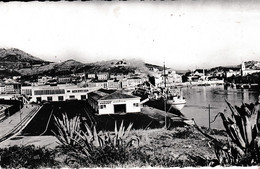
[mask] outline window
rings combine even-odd
[[[70,93],[70,90],[67,90],[68,93]]]
[[[79,93],[88,92],[88,90],[72,90],[72,93]]]
[[[69,98],[71,99],[75,98],[75,95],[70,95]]]
[[[35,90],[34,93],[36,95],[43,95],[58,94],[64,94],[65,93],[64,89],[55,89],[53,90]]]
[[[48,102],[49,101],[52,101],[52,97],[47,97]]]
[[[100,105],[100,109],[105,109],[106,107],[106,105]]]
[[[86,95],[81,95],[81,100],[86,100]]]
[[[64,99],[63,96],[58,96],[58,100],[61,101],[65,100]]]
[[[40,97],[36,97],[36,102],[41,102],[42,100],[42,98]]]
[[[139,103],[133,103],[134,108],[135,107],[139,107]]]

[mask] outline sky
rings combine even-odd
[[[165,60],[166,66],[179,70],[201,68],[209,68],[217,66],[237,65],[243,61],[254,60],[259,60],[260,52],[260,3],[256,1],[232,1],[228,0],[208,1],[186,1],[160,2],[48,2],[18,2],[0,3],[0,48],[18,48],[32,55],[45,60],[57,62],[72,59],[85,63],[115,59],[139,59],[152,64],[162,65]]]

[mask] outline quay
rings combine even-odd
[[[31,104],[32,105],[27,105],[22,108],[22,109],[11,116],[8,117],[0,123],[0,143],[18,134],[33,118],[36,114],[40,107],[39,105],[35,105]]]
[[[226,82],[224,85],[225,88],[229,87],[239,89],[260,89],[260,85],[256,83],[251,83],[253,84],[249,83],[232,83]]]

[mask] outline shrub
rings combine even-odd
[[[176,130],[172,135],[173,138],[186,139],[188,138],[199,139],[199,137],[197,133],[194,133],[194,129],[191,127],[187,126],[187,127],[176,128]]]
[[[68,114],[62,114],[62,119],[60,119],[54,116],[55,124],[57,128],[57,133],[56,133],[52,131],[58,140],[64,145],[70,145],[72,146],[76,144],[76,142],[79,138],[78,134],[76,133],[80,131],[80,121],[78,116],[73,117],[75,118],[69,119],[67,115]]]
[[[44,148],[36,148],[35,146],[31,145],[29,146],[20,146],[22,147],[17,146],[13,146],[8,148],[0,149],[0,166],[4,168],[30,168],[49,167],[56,166],[55,157],[55,153],[52,151],[48,149]]]
[[[62,121],[55,117],[55,123],[58,132],[54,134],[61,143],[60,149],[68,155],[68,158],[64,161],[69,165],[75,167],[83,166],[87,166],[90,164],[98,164],[101,166],[107,165],[113,163],[123,163],[127,161],[132,158],[132,153],[138,150],[133,146],[138,144],[139,140],[137,136],[130,136],[129,132],[134,124],[130,124],[125,130],[123,123],[123,120],[118,130],[116,122],[114,132],[97,132],[96,126],[90,127],[87,123],[83,121],[80,123],[79,117],[75,117],[72,119],[68,119],[67,115],[63,115]],[[137,142],[137,144],[133,143]]]

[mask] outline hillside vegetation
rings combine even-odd
[[[30,67],[33,65],[38,64],[46,64],[50,63],[50,62],[42,60],[42,59],[35,57],[21,50],[15,48],[5,49],[4,48],[0,48],[0,66],[1,66],[8,69],[17,69],[21,68]]]
[[[144,61],[136,59],[132,59],[126,60],[127,59],[115,60],[103,61],[92,63],[87,63],[85,64],[72,59],[59,63],[49,62],[33,56],[21,50],[13,48],[9,49],[5,49],[1,48],[0,51],[0,66],[4,72],[4,76],[9,76],[20,75],[24,76],[39,75],[53,75],[51,76],[59,75],[63,75],[75,73],[80,73],[84,72],[89,73],[99,72],[118,73],[128,74],[129,73],[134,73],[137,71],[149,74],[149,69],[153,68],[157,68],[162,71],[162,66],[152,65],[144,62]],[[11,71],[7,71],[10,69]]]
[[[1,70],[6,70],[3,72],[3,76],[9,76],[20,75],[24,76],[39,75],[53,75],[51,76],[59,75],[63,75],[75,73],[82,73],[84,72],[89,73],[100,72],[117,73],[121,73],[125,74],[139,72],[145,73],[148,75],[153,75],[152,69],[157,68],[159,71],[163,71],[163,67],[145,62],[139,59],[125,59],[117,60],[101,61],[93,63],[82,63],[72,59],[59,63],[50,62],[31,55],[21,50],[15,48],[5,49],[0,47],[0,66]],[[234,66],[221,66],[209,69],[204,72],[208,73],[213,72],[222,72],[227,71],[230,69],[240,69],[241,65],[236,65]],[[249,61],[245,63],[246,68],[260,69],[260,65],[258,61]],[[184,74],[184,71],[176,71],[179,73]],[[161,65],[164,63],[159,63]],[[12,71],[7,71],[9,69]]]

